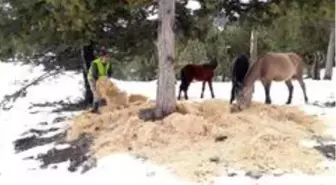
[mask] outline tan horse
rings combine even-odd
[[[268,52],[251,65],[245,77],[243,87],[239,91],[237,98],[237,104],[239,109],[242,109],[248,106],[251,102],[254,84],[258,80],[260,80],[264,87],[265,93],[265,104],[271,104],[270,91],[271,81],[285,81],[288,88],[289,94],[286,104],[290,104],[292,99],[293,87],[292,80],[296,79],[299,83],[302,89],[304,95],[305,103],[309,102],[307,97],[305,84],[303,80],[303,69],[304,65],[303,60],[298,54],[292,52],[286,53],[282,53]]]

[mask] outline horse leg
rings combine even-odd
[[[232,104],[232,103],[235,98],[235,88],[236,88],[234,84],[232,86],[231,93],[230,104]]]
[[[187,95],[186,97],[186,92],[188,89],[189,83],[184,81],[185,82],[181,82],[179,89],[178,100],[182,99],[181,98],[181,96],[182,90],[186,99]]]
[[[184,96],[187,101],[188,99],[188,94],[187,93],[188,89],[185,89],[184,92]]]
[[[187,92],[191,82],[187,82],[184,87],[183,89],[184,91],[184,95],[186,100],[188,100],[188,96]]]
[[[293,89],[293,85],[291,81],[292,80],[289,80],[285,81],[285,82],[288,88],[289,94],[288,99],[286,103],[287,104],[291,104],[292,98]]]
[[[184,92],[185,86],[185,82],[181,81],[179,88],[178,100],[182,99],[181,98],[181,94],[183,90]]]
[[[263,84],[265,92],[265,104],[271,104],[270,91],[271,82],[263,82]]]
[[[181,96],[182,89],[180,85],[178,97],[178,100],[180,100]]]
[[[302,89],[304,97],[305,103],[308,103],[308,99],[306,91],[306,87],[304,82],[302,78],[298,79],[298,81]]]
[[[208,86],[209,86],[212,98],[216,98],[215,97],[213,90],[212,82],[210,79],[208,82]]]
[[[203,81],[202,85],[202,89],[200,98],[203,99],[204,96],[205,84],[207,82]]]

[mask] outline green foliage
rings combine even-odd
[[[197,39],[193,39],[195,40],[189,40],[186,45],[179,53],[177,57],[178,62],[179,61],[178,65],[184,65],[190,63],[197,64],[204,63],[207,59],[205,47],[204,43],[201,42]]]
[[[310,9],[305,5],[301,6],[299,2],[293,1],[288,3],[284,2],[279,5],[280,6],[274,8],[280,15],[274,20],[270,26],[260,26],[258,32],[259,30],[258,48],[259,46],[259,54],[269,51],[278,51],[282,52],[291,51],[303,53],[306,52],[312,52],[318,50],[325,50],[328,42],[328,37],[325,36],[328,34],[328,24],[326,23],[318,10],[323,8],[310,7]],[[311,13],[315,11],[315,14]]]
[[[157,49],[155,44],[157,27],[157,21],[146,20],[148,13],[144,10],[151,5],[157,6],[156,1],[146,0],[33,0],[28,1],[22,0],[1,0],[0,6],[0,57],[5,58],[15,56],[28,56],[48,52],[61,53],[70,48],[77,52],[81,46],[92,40],[100,47],[113,48],[114,57],[119,61],[114,63],[115,70],[113,76],[124,79],[151,80],[156,77],[157,61]],[[238,0],[199,0],[201,8],[192,13],[185,8],[187,0],[176,2],[176,24],[175,28],[176,38],[176,73],[178,74],[181,67],[189,63],[203,63],[214,57],[219,61],[219,66],[216,71],[217,75],[224,75],[229,76],[229,70],[233,60],[239,53],[249,53],[250,35],[252,28],[258,30],[258,55],[271,51],[291,51],[302,52],[326,51],[330,29],[330,23],[334,23],[335,11],[335,1],[329,0],[320,1],[316,0],[272,0],[265,2],[253,0],[245,5]],[[226,9],[223,14],[230,20],[223,31],[219,31],[213,24],[213,18],[219,15],[222,9]],[[9,2],[12,7],[2,6]],[[238,13],[239,17],[233,16],[234,12]]]

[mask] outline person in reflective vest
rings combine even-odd
[[[99,57],[91,62],[91,64],[88,73],[88,80],[90,87],[91,90],[93,94],[93,101],[91,113],[98,113],[99,106],[101,99],[98,95],[96,87],[96,83],[99,78],[102,77],[106,77],[110,78],[112,73],[112,65],[111,63],[109,54],[105,51],[102,51]]]

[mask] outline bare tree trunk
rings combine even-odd
[[[81,50],[82,62],[82,71],[84,82],[85,91],[84,96],[84,102],[87,104],[89,104],[93,102],[93,95],[90,88],[89,83],[87,79],[88,70],[92,61],[93,61],[95,57],[94,54],[94,50],[92,41],[89,45],[83,46]]]
[[[305,74],[308,76],[305,78],[312,78],[312,74],[313,60],[312,53],[306,52],[304,53],[302,53],[302,57],[304,58],[305,64]]]
[[[321,51],[318,51],[314,53],[313,57],[314,61],[313,59],[312,72],[312,79],[316,80],[320,80],[321,79],[320,74],[321,63],[322,65],[325,57]]]
[[[319,64],[320,61],[318,59],[314,59],[313,65],[312,68],[312,73],[311,71],[312,75],[312,79],[314,80],[318,80],[322,79],[320,77],[320,70],[319,66],[320,62]]]
[[[310,65],[307,65],[307,78],[312,78],[312,65],[308,64]]]
[[[258,52],[258,41],[257,30],[253,28],[252,28],[251,32],[250,45],[250,57],[252,62],[255,62],[257,60]]]
[[[250,43],[250,58],[252,62],[255,62],[257,59],[257,51],[258,53],[257,48],[257,31],[254,29],[253,28],[251,32]]]
[[[333,71],[332,72],[333,62],[333,58],[335,54],[335,29],[333,24],[331,30],[331,31],[329,39],[328,49],[327,53],[327,57],[325,70],[325,74],[323,79],[326,80],[330,80],[332,79],[332,75]]]
[[[223,73],[222,78],[222,82],[225,82],[226,77],[225,73]]]
[[[175,0],[159,0],[159,14],[158,37],[158,47],[159,67],[158,82],[156,100],[156,107],[155,114],[157,118],[163,117],[175,111],[176,106],[175,87],[174,59],[174,34],[173,30],[175,15]]]

